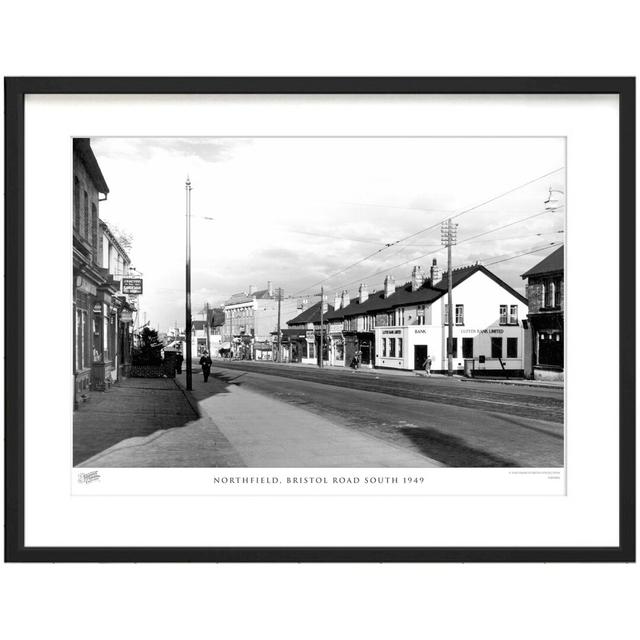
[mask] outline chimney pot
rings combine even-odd
[[[384,284],[384,298],[390,297],[395,291],[395,277],[389,275],[385,277]]]

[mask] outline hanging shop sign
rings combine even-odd
[[[142,295],[143,291],[143,280],[140,278],[123,278],[122,283],[122,293],[132,295]]]

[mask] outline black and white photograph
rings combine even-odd
[[[73,211],[69,211],[68,228],[73,237],[73,351],[68,374],[73,387],[73,464],[80,483],[92,483],[99,468],[276,468],[297,470],[302,483],[305,468],[368,469],[375,479],[394,469],[498,468],[563,469],[565,464],[564,380],[567,373],[564,330],[566,221],[566,139],[562,137],[295,137],[96,137],[73,137]]]

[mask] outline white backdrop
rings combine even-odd
[[[331,2],[305,9],[297,2],[243,4],[236,9],[217,10],[212,3],[153,4],[115,2],[92,9],[84,3],[67,3],[64,16],[60,4],[24,2],[3,11],[2,58],[5,75],[198,75],[599,75],[635,75],[638,71],[634,16],[626,2],[595,3],[580,9],[544,1],[517,10],[510,2],[459,3],[429,7],[421,3]],[[153,634],[157,637],[220,636],[234,638],[259,637],[468,637],[619,637],[638,625],[634,609],[639,587],[637,566],[304,566],[2,566],[3,623],[14,637],[59,637],[87,633],[93,638],[130,637]]]

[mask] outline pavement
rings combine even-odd
[[[192,393],[184,389],[184,374],[175,379],[126,379],[80,408],[74,415],[74,463],[83,467],[244,467],[433,467],[442,465],[426,456],[367,434],[360,433],[327,418],[249,390],[231,382],[211,378],[205,384],[200,373],[194,371]],[[117,440],[93,455],[85,457],[92,436],[100,440],[94,447]],[[167,402],[157,405],[158,396]]]

